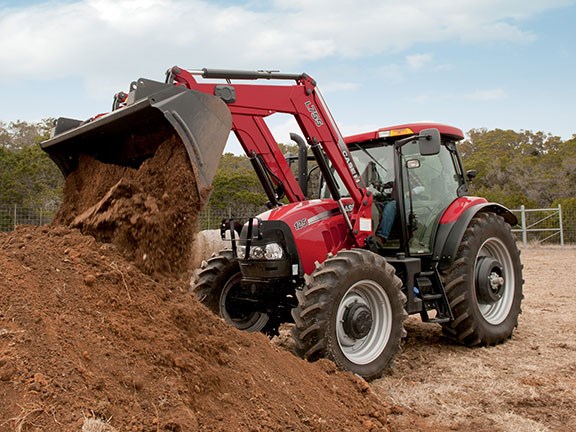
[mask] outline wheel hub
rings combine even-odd
[[[372,314],[370,308],[366,305],[358,302],[354,302],[346,307],[343,318],[343,328],[347,335],[355,339],[360,339],[368,335],[371,329],[373,321]]]
[[[504,292],[505,282],[503,267],[498,261],[491,257],[482,257],[477,261],[476,282],[478,301],[483,304],[493,304],[499,301],[502,297]]]

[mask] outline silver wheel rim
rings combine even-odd
[[[499,300],[492,304],[483,304],[478,302],[479,311],[487,322],[493,325],[501,324],[508,316],[513,303],[515,282],[514,268],[511,256],[507,247],[500,239],[493,237],[486,240],[482,245],[478,253],[474,270],[476,275],[478,259],[482,257],[491,257],[495,259],[502,265],[504,282],[502,296]]]
[[[356,364],[368,364],[380,356],[387,344],[392,330],[392,309],[390,301],[382,286],[371,280],[362,280],[350,287],[343,297],[338,307],[336,327],[336,333],[340,349],[347,359]],[[347,307],[356,302],[362,304],[370,309],[372,316],[372,325],[368,334],[362,338],[358,339],[349,336],[344,329],[344,317]]]

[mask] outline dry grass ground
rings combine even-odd
[[[407,323],[408,339],[392,373],[371,384],[373,389],[382,399],[401,407],[391,419],[393,429],[431,431],[450,430],[484,432],[535,432],[576,430],[576,322],[576,279],[574,275],[576,248],[535,247],[522,250],[525,279],[523,309],[518,328],[508,343],[496,347],[471,349],[455,345],[442,337],[439,325],[423,324],[417,317],[411,317]],[[414,422],[414,416],[405,413],[415,414],[423,420]]]

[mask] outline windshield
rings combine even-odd
[[[349,147],[354,161],[366,186],[376,194],[378,183],[383,184],[394,181],[394,172],[393,145],[381,145],[377,147],[360,147],[354,144]],[[344,197],[350,196],[338,174],[333,170],[334,177],[335,177],[340,194]],[[323,184],[320,197],[329,199],[330,195],[328,188]]]

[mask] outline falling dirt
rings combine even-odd
[[[100,241],[115,244],[124,256],[144,272],[153,276],[164,274],[180,275],[188,270],[192,250],[191,245],[196,229],[197,217],[209,193],[209,189],[198,190],[194,172],[185,149],[179,138],[173,136],[162,142],[153,158],[148,159],[137,169],[105,164],[85,155],[80,158],[78,169],[68,176],[65,183],[63,203],[53,223],[79,228],[84,234],[90,234]]]

